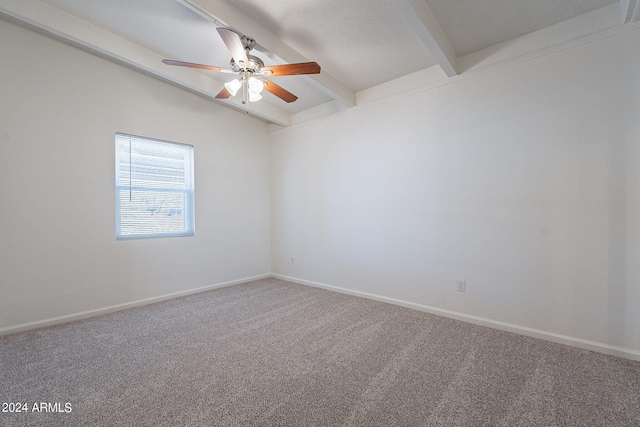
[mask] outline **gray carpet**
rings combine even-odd
[[[640,363],[612,357],[426,314],[392,305],[270,279],[265,279],[77,322],[7,336],[0,338],[0,402],[25,402],[29,413],[0,413],[0,426],[334,426],[640,426]],[[42,402],[50,412],[32,412],[33,405]],[[68,402],[72,412],[63,412]]]

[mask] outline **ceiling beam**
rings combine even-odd
[[[110,59],[177,85],[238,110],[244,110],[244,106],[236,98],[225,101],[218,101],[214,97],[223,87],[223,83],[195,70],[179,67],[170,67],[162,64],[162,56],[66,13],[54,7],[39,1],[9,0],[0,0],[0,13],[27,24],[72,44]],[[289,113],[263,102],[251,104],[251,114],[264,120],[283,126],[289,126],[292,120]]]
[[[288,63],[308,62],[312,60],[307,58],[285,43],[259,23],[240,11],[226,0],[176,0],[201,15],[219,24],[235,30],[242,34],[250,36],[256,40],[266,50]],[[344,105],[351,107],[356,105],[356,97],[355,92],[324,71],[319,74],[303,76],[310,84]]]
[[[398,5],[405,18],[409,23],[448,77],[452,77],[458,74],[457,69],[457,56],[445,33],[440,26],[435,17],[424,0],[399,0]]]
[[[632,22],[636,22],[640,20],[640,0],[621,0],[620,3],[623,21],[623,24],[631,23]]]

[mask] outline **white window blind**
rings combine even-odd
[[[194,236],[194,187],[193,146],[116,133],[116,226],[118,239],[185,236]]]

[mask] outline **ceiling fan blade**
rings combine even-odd
[[[296,101],[298,97],[289,92],[280,86],[266,79],[261,79],[265,84],[264,89],[285,101],[285,102],[290,103]]]
[[[312,74],[316,74],[320,73],[321,69],[320,65],[315,62],[306,62],[304,63],[300,63],[288,64],[265,67],[262,68],[262,74],[266,76],[282,76],[295,75]]]
[[[240,36],[235,32],[226,28],[219,27],[217,30],[222,39],[230,53],[232,57],[238,65],[242,62],[246,65],[248,65],[249,61],[242,42]]]
[[[230,97],[231,95],[229,91],[224,87],[223,88],[215,97],[217,99],[226,99]]]
[[[181,66],[185,67],[202,69],[226,73],[236,73],[232,70],[227,68],[223,68],[215,66],[205,65],[201,64],[184,62],[175,60],[163,59],[162,62],[167,65]]]

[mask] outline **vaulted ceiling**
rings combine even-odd
[[[263,100],[250,105],[251,114],[265,121],[283,126],[326,112],[349,108],[367,101],[462,77],[490,64],[502,63],[619,26],[638,21],[640,17],[640,0],[348,0],[0,0],[0,17],[17,20],[101,55],[184,87],[233,108],[244,109],[238,99],[215,100],[215,96],[233,75],[171,66],[160,63],[162,58],[227,67],[231,57],[215,28],[221,25],[256,39],[257,45],[252,53],[263,59],[266,65],[316,61],[323,67],[319,75],[272,77],[273,81],[300,97],[295,103],[287,103],[266,92]]]

